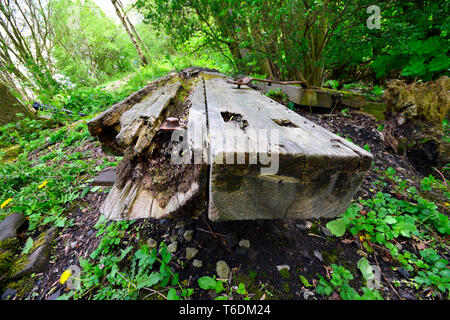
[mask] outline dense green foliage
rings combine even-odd
[[[388,193],[379,192],[372,198],[366,200],[362,199],[352,204],[340,218],[327,223],[327,226],[334,235],[341,237],[348,231],[353,235],[359,237],[365,249],[369,252],[374,252],[372,244],[382,245],[398,263],[406,270],[417,273],[413,280],[416,287],[424,286],[433,287],[448,295],[450,294],[450,272],[447,266],[449,262],[436,253],[438,249],[446,246],[436,236],[436,232],[442,237],[447,237],[450,233],[450,225],[448,216],[439,212],[436,204],[424,198],[430,190],[443,193],[447,200],[450,195],[446,186],[431,176],[424,178],[421,182],[421,188],[420,192],[413,186],[408,186],[408,182],[397,177],[395,169],[390,167],[384,172],[380,172],[380,178],[376,184],[386,188],[389,182],[394,192],[405,199],[399,199]],[[420,257],[406,249],[401,250],[398,245],[398,240],[403,237],[413,239],[422,243],[427,243],[426,247],[419,250]],[[443,205],[448,207],[448,202]]]
[[[351,72],[372,72],[378,77],[383,77],[389,72],[399,72],[406,77],[428,80],[448,71],[449,63],[449,10],[446,1],[299,1],[210,1],[198,0],[194,1],[178,0],[169,2],[159,1],[138,0],[137,5],[149,21],[159,28],[163,28],[180,46],[195,43],[197,51],[206,48],[220,52],[227,60],[232,61],[237,71],[244,73],[260,73],[272,78],[305,80],[311,85],[321,85],[328,73],[334,78],[345,77]],[[380,29],[369,29],[366,24],[370,16],[366,9],[372,4],[378,5],[381,13]]]

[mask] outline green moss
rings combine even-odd
[[[338,253],[337,249],[332,249],[331,252],[324,251],[321,253],[324,260],[327,264],[337,264],[339,261]]]
[[[23,278],[23,279],[13,282],[8,283],[7,287],[14,290],[14,289],[17,290],[17,296],[20,300],[20,298],[24,298],[31,290],[34,282],[32,278]]]
[[[286,282],[284,282],[283,285],[283,289],[285,293],[289,293],[290,291],[290,287],[288,283]]]
[[[14,275],[16,274],[26,266],[29,262],[28,255],[22,255],[20,258],[15,261],[11,269],[11,274]]]
[[[8,250],[12,250],[14,252],[18,250],[19,246],[19,242],[17,238],[9,238],[11,239],[6,239],[2,241],[0,241],[0,249]]]
[[[289,270],[288,270],[284,268],[284,269],[279,270],[280,275],[285,279],[289,279],[290,277],[290,275]]]
[[[5,251],[0,252],[0,274],[3,275],[8,274],[12,266],[14,258],[14,254],[11,251],[7,250]]]
[[[1,149],[0,151],[3,155],[2,154],[0,163],[9,163],[17,159],[17,158],[22,151],[22,148],[18,145],[5,149]]]
[[[249,270],[248,274],[251,280],[254,281],[258,273],[254,270]]]
[[[316,234],[316,235],[320,235],[320,231],[319,226],[320,228],[320,223],[317,221],[313,221],[312,224],[311,228],[309,229],[309,233]]]

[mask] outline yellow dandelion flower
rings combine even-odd
[[[38,189],[42,189],[48,182],[47,180],[45,181],[40,185],[39,184]]]
[[[1,204],[0,207],[2,209],[9,204],[12,200],[12,198],[10,198],[8,199]]]
[[[447,207],[450,206],[450,204],[446,202],[444,205]]]
[[[72,273],[70,269],[66,269],[68,270],[65,270],[62,274],[60,278],[60,283],[63,284],[69,279]]]

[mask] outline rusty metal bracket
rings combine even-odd
[[[180,121],[178,118],[174,117],[168,117],[161,125],[159,129],[159,130],[170,131],[179,130],[183,130],[184,128],[181,124],[180,126]]]
[[[281,81],[269,79],[260,79],[249,77],[245,77],[236,81],[228,80],[227,79],[227,83],[236,84],[238,89],[242,86],[240,85],[248,85],[253,81],[265,82],[269,83],[273,83],[282,85],[299,84],[304,88],[307,88],[308,86],[305,82],[301,81]]]

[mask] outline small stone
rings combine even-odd
[[[406,270],[402,268],[399,268],[398,271],[402,277],[403,276],[406,279],[410,279],[410,273]]]
[[[197,268],[201,268],[203,266],[203,262],[201,260],[195,259],[194,258],[192,265]]]
[[[12,213],[12,214],[6,217],[0,224],[0,241],[11,238],[15,238],[19,229],[24,223],[26,221],[24,215],[23,215],[19,213]]]
[[[301,251],[302,256],[307,259],[312,260],[310,253],[306,250],[302,250],[304,251]]]
[[[61,294],[61,290],[57,290],[57,291],[47,298],[47,300],[56,300]]]
[[[175,241],[173,242],[167,247],[167,251],[173,253],[175,253],[178,249],[178,243],[179,242]]]
[[[407,300],[417,300],[417,296],[416,298],[414,295],[407,293],[402,293],[401,296]]]
[[[189,260],[190,260],[196,256],[199,251],[198,249],[190,247],[187,247],[186,250],[186,259]]]
[[[150,239],[147,239],[147,244],[150,249],[156,248],[158,244],[157,241],[152,238],[148,238]]]
[[[186,230],[183,235],[184,239],[189,242],[192,241],[194,233],[194,231],[192,230]]]
[[[78,243],[78,241],[74,241],[70,243],[70,245],[71,249],[75,249]]]
[[[289,271],[290,270],[290,266],[288,265],[278,265],[280,266],[276,266],[277,270],[277,271],[281,271],[281,270],[285,269]]]
[[[4,293],[2,294],[1,299],[2,300],[9,300],[15,297],[17,293],[17,290],[15,289],[8,289],[10,288],[6,289]]]
[[[33,273],[39,273],[45,270],[50,259],[51,249],[51,245],[53,241],[57,235],[57,228],[53,227],[43,233],[44,240],[41,245],[26,256],[27,262],[25,266],[19,270],[18,269],[17,273],[12,277],[17,279],[26,276],[30,275]]]
[[[167,225],[169,223],[169,219],[159,219],[159,224],[163,225]]]
[[[319,260],[322,262],[323,262],[323,258],[321,253],[317,250],[314,251],[314,256]]]
[[[174,229],[184,228],[186,224],[186,222],[182,220],[180,221],[178,221],[175,226]]]
[[[243,239],[239,242],[239,246],[242,248],[246,248],[246,249],[250,248],[250,241],[245,239]]]
[[[306,226],[302,224],[296,224],[295,226],[298,230],[305,231],[307,230]]]
[[[309,221],[306,221],[305,223],[305,227],[308,229],[310,229],[313,225],[313,223]]]
[[[171,242],[173,242],[177,241],[178,237],[178,235],[176,234],[172,234],[174,235],[171,235],[169,239],[170,239]]]
[[[333,235],[329,229],[325,227],[321,226],[320,228],[323,234],[327,237],[332,237]]]
[[[228,279],[228,278],[230,274],[230,268],[226,262],[222,260],[221,260],[217,262],[216,267],[216,272],[219,278]]]

